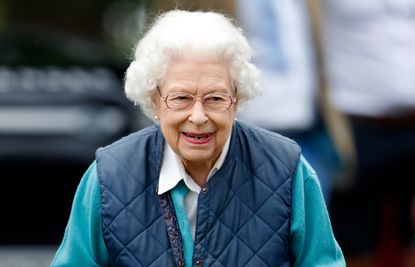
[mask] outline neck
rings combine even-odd
[[[190,165],[189,163],[183,162],[184,168],[185,166],[186,171],[199,186],[202,187],[204,186],[207,180],[209,174],[214,164],[212,163],[207,163],[209,164],[203,163],[193,163],[193,161]]]

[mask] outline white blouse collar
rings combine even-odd
[[[194,192],[199,193],[201,188],[196,183],[186,172],[184,167],[180,159],[166,142],[164,150],[164,154],[159,179],[158,190],[158,194],[160,195],[172,189],[183,179],[185,183],[190,190]],[[216,162],[209,174],[208,179],[221,168],[224,162],[229,149],[231,134],[228,139],[223,148],[222,152]]]

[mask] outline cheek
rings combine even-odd
[[[160,125],[166,138],[172,139],[176,139],[179,137],[180,133],[179,128],[180,124],[180,120],[177,120],[177,118],[169,116],[166,114],[162,114],[162,116],[160,119]]]
[[[230,114],[229,116],[225,118],[221,118],[221,121],[217,120],[217,125],[219,129],[219,134],[218,138],[222,139],[218,141],[222,142],[226,142],[227,139],[231,132],[231,131],[233,124],[233,116]]]

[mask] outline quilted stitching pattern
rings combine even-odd
[[[277,212],[270,214],[270,210],[275,209],[275,203],[282,203],[281,199],[277,197],[278,191],[270,194],[257,211],[252,210],[241,198],[239,193],[234,193],[228,202],[228,206],[220,213],[216,214],[214,209],[210,209],[210,216],[215,223],[206,237],[209,241],[207,247],[207,252],[213,264],[216,258],[220,265],[226,266],[229,259],[233,259],[235,266],[274,266],[278,259],[286,258],[283,256],[289,253],[285,250],[290,246],[286,243],[287,237],[280,237],[281,233],[286,235],[289,224],[289,217],[290,213],[287,210],[283,219]],[[289,182],[285,182],[280,188],[286,187]],[[280,249],[270,250],[280,245]],[[257,265],[259,260],[263,264]],[[235,215],[240,216],[235,219]],[[228,187],[227,190],[233,190]]]
[[[101,204],[103,208],[103,232],[112,260],[113,266],[126,266],[124,262],[133,261],[132,266],[175,266],[174,258],[171,249],[167,233],[159,229],[167,229],[159,203],[159,198],[156,192],[157,184],[157,176],[159,156],[163,146],[157,146],[157,131],[157,127],[151,127],[143,131],[121,140],[97,153],[98,173],[101,180]],[[158,161],[143,155],[133,155],[137,151],[151,151],[150,155],[155,155]],[[149,139],[144,144],[139,142],[136,147],[131,147],[130,139],[145,139]],[[130,166],[138,166],[139,160],[148,162],[142,168],[138,169]],[[102,180],[108,173],[114,176],[109,179]],[[129,155],[124,155],[121,159],[119,155],[125,154],[126,151],[131,151]],[[111,213],[107,210],[111,205]]]
[[[207,218],[212,224],[207,227],[207,234],[197,241],[196,247],[200,244],[200,249],[205,251],[195,256],[205,257],[205,266],[227,266],[231,259],[233,266],[278,266],[290,263],[286,261],[289,254],[289,232],[291,208],[291,186],[298,159],[290,164],[284,163],[276,159],[271,162],[280,162],[275,166],[264,163],[264,158],[259,157],[251,159],[245,154],[241,154],[242,159],[233,157],[243,168],[235,169],[223,168],[210,180],[209,201],[205,206],[209,214]],[[247,146],[235,150],[244,149],[252,153],[255,148]],[[282,156],[277,154],[270,156],[274,158]],[[298,157],[300,151],[294,151]],[[257,136],[259,142],[264,141]],[[234,173],[230,178],[228,173]],[[285,153],[287,148],[280,151]],[[269,173],[278,175],[270,176]],[[250,164],[241,164],[246,162]]]
[[[238,123],[232,133],[239,138],[232,138],[230,153],[224,165],[209,181],[208,186],[211,190],[199,196],[198,223],[195,244],[194,258],[202,258],[205,266],[229,266],[230,261],[232,266],[289,266],[289,233],[291,206],[291,185],[300,151],[291,143],[280,137],[258,129],[252,130],[252,126],[247,127]],[[168,238],[165,231],[166,227],[156,193],[157,183],[163,140],[156,127],[152,127],[133,136],[99,152],[97,157],[99,177],[109,173],[115,177],[122,177],[122,182],[114,177],[101,182],[101,192],[103,212],[111,204],[111,213],[102,212],[104,237],[107,242],[114,266],[126,266],[127,259],[135,266],[175,266]],[[136,151],[151,151],[152,158],[148,158],[144,155],[137,155]],[[133,152],[120,158],[127,151]],[[133,140],[133,148],[128,140]],[[279,138],[283,142],[274,142]]]

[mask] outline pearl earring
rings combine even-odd
[[[237,121],[239,119],[236,117],[235,116],[234,121]]]
[[[154,116],[154,119],[157,120],[160,118],[158,116]]]

